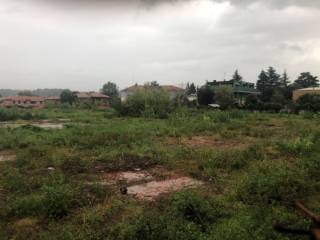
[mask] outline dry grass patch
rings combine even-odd
[[[243,149],[247,148],[250,144],[251,139],[242,139],[242,141],[238,140],[228,139],[221,139],[217,137],[209,136],[192,136],[194,137],[186,138],[181,140],[181,143],[189,147],[204,148],[208,148],[229,149]]]
[[[16,156],[14,152],[8,151],[0,151],[0,162],[7,162],[14,161],[16,160]]]

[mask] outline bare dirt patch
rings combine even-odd
[[[194,188],[202,185],[203,183],[194,179],[187,177],[180,177],[180,178],[164,180],[160,181],[152,181],[147,183],[136,185],[131,186],[127,188],[128,192],[127,193],[134,196],[138,198],[138,199],[151,201],[156,199],[159,195],[167,193],[174,191],[178,191],[183,189],[186,188]]]
[[[15,161],[16,159],[16,155],[14,153],[5,151],[0,151],[0,162],[2,162]]]
[[[5,122],[7,123],[1,123],[0,126],[2,128],[15,128],[29,126],[37,127],[45,129],[63,129],[64,125],[65,124],[59,123],[42,122],[38,122],[22,123],[11,123]]]
[[[136,169],[131,171],[122,171],[110,173],[105,173],[100,177],[98,181],[88,183],[91,184],[98,184],[106,186],[114,187],[118,187],[121,193],[131,195],[141,200],[153,201],[160,195],[174,191],[178,191],[187,188],[192,188],[203,185],[204,183],[200,181],[187,177],[165,169],[161,167],[155,167],[147,170]]]
[[[118,183],[119,182],[123,182],[127,184],[151,180],[153,179],[153,177],[149,172],[145,171],[126,171],[124,172],[108,173],[104,175],[103,176],[100,182],[101,183],[104,185],[113,185]]]

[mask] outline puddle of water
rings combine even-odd
[[[16,155],[11,153],[1,153],[0,151],[0,162],[15,161],[16,159]]]
[[[186,188],[193,188],[199,186],[203,184],[203,182],[187,177],[183,177],[179,178],[160,181],[154,181],[143,184],[135,185],[131,186],[127,188],[128,192],[126,192],[130,195],[133,195],[138,198],[138,199],[151,201],[158,197],[160,194],[167,193],[174,191],[177,191]]]

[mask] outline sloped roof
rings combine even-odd
[[[60,97],[56,96],[48,96],[50,97],[45,97],[45,100],[60,100]]]
[[[43,101],[44,99],[44,97],[36,96],[8,96],[10,97],[5,97],[0,100],[4,101]]]
[[[173,85],[162,85],[161,88],[166,91],[173,92],[177,92],[184,91],[184,89]]]
[[[152,88],[157,88],[157,87],[141,85],[134,85],[132,86],[131,86],[122,90],[121,92],[126,92],[135,91],[144,90]],[[165,91],[170,92],[177,92],[184,91],[184,89],[173,85],[160,85],[162,86],[158,86]]]
[[[297,89],[296,91],[320,91],[320,87],[308,87],[310,88]]]
[[[103,94],[98,92],[74,92],[75,96],[80,99],[98,98],[109,98],[109,96]]]

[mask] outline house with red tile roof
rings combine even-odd
[[[45,101],[44,97],[34,96],[8,96],[10,97],[5,97],[0,99],[0,106],[10,108],[10,107],[29,108],[43,108],[45,105]]]

